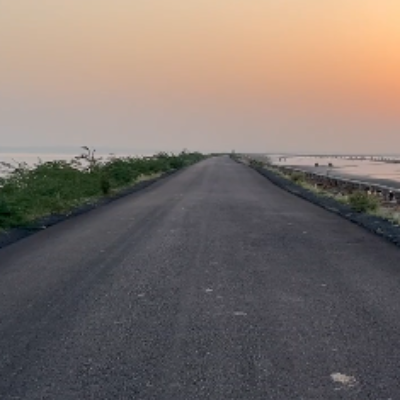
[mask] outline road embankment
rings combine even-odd
[[[327,210],[343,217],[350,221],[387,240],[400,247],[400,227],[392,222],[382,217],[365,213],[356,212],[351,206],[343,203],[331,197],[315,193],[278,174],[267,168],[258,166],[251,166],[255,170],[277,186],[293,194],[306,200]]]
[[[35,233],[46,229],[59,223],[78,216],[108,204],[124,197],[135,193],[145,189],[159,181],[166,178],[171,175],[178,172],[180,170],[172,170],[164,173],[154,178],[144,180],[128,188],[122,190],[109,196],[103,197],[85,204],[80,205],[65,213],[51,214],[33,221],[28,225],[17,227],[0,232],[0,249],[10,245]]]

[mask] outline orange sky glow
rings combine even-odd
[[[177,103],[220,104],[235,108],[273,104],[281,110],[321,111],[341,115],[375,112],[377,116],[396,118],[400,112],[400,2],[396,0],[303,0],[295,2],[291,0],[208,0],[194,1],[172,0],[136,1],[128,0],[0,0],[0,41],[1,45],[0,86],[5,93],[32,94],[67,100],[88,96],[133,96],[138,93],[153,98],[164,98]]]

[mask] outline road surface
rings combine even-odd
[[[0,399],[46,399],[231,400],[263,400],[400,399],[400,252],[396,247],[336,216],[278,189],[254,171],[225,157],[206,160],[133,195],[32,236],[0,251]]]

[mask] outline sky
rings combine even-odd
[[[0,0],[0,146],[78,146],[83,145],[130,149],[138,151],[178,151],[184,148],[203,151],[287,152],[341,152],[400,153],[400,2],[395,0],[153,0]]]

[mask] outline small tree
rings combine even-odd
[[[83,146],[81,147],[85,152],[80,155],[76,157],[75,156],[76,160],[81,160],[86,162],[87,164],[87,169],[89,172],[93,172],[99,164],[101,160],[101,158],[97,158],[95,157],[96,149],[91,149],[87,146]]]

